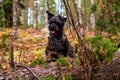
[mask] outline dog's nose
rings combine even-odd
[[[54,26],[49,26],[49,30],[54,30],[55,29]]]
[[[53,29],[53,27],[54,29],[56,25],[53,23],[49,26]]]
[[[54,29],[54,25],[53,27],[51,24],[50,29]]]

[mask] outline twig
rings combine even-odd
[[[16,67],[22,67],[29,71],[37,80],[39,80],[39,77],[33,72],[32,72],[30,68],[24,65],[17,64]]]

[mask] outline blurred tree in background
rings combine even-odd
[[[4,1],[0,2],[0,27],[12,27],[13,24],[12,23],[13,16],[12,18],[13,15],[13,12],[12,7],[13,3],[12,0],[2,0]]]

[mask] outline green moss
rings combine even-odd
[[[62,58],[57,59],[56,63],[59,65],[69,67],[70,65],[68,61],[66,60],[64,59],[66,58],[60,57]]]

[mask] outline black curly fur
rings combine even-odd
[[[66,18],[62,16],[58,15],[59,16],[56,16],[53,14],[47,11],[48,17],[48,22],[49,26],[48,27],[50,34],[49,33],[50,36],[48,38],[48,44],[45,51],[47,58],[51,52],[53,52],[52,57],[57,58],[58,58],[57,54],[60,54],[66,57],[67,55],[71,57],[73,57],[73,50],[69,43],[69,42],[65,34],[64,33],[63,27],[65,22],[66,22]]]

